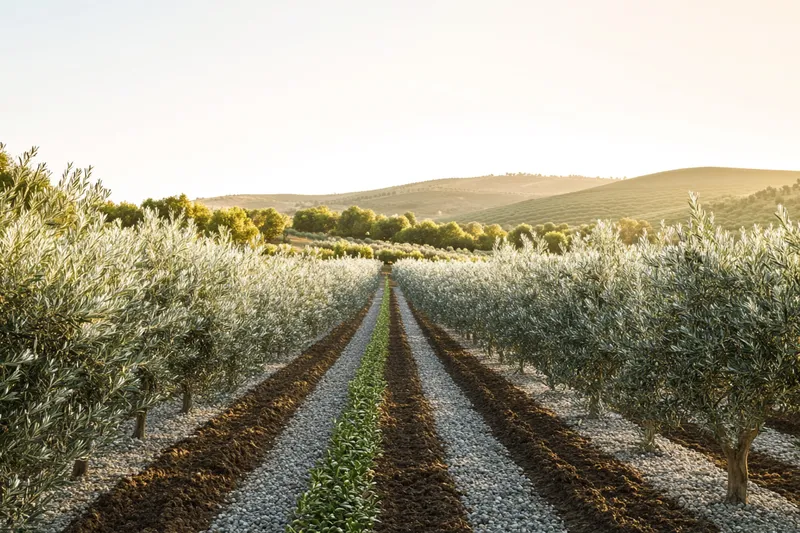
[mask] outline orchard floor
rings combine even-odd
[[[790,432],[792,420],[774,426],[757,445],[751,506],[724,505],[724,465],[703,435],[693,431],[658,437],[659,453],[643,453],[635,425],[612,413],[591,421],[573,391],[550,391],[533,372],[517,374],[413,310],[398,288],[392,289],[389,352],[384,375],[387,386],[381,408],[382,453],[374,465],[373,487],[380,501],[376,532],[665,532],[800,532],[796,475],[800,460],[796,439]],[[379,293],[367,310],[336,328],[286,365],[272,370],[262,381],[181,439],[155,454],[143,455],[136,470],[108,486],[86,491],[80,513],[61,513],[73,521],[53,520],[39,532],[284,532],[299,496],[309,483],[308,472],[325,452],[333,424],[347,400],[347,383],[352,379],[374,327],[380,301]],[[69,490],[81,491],[80,483]]]
[[[608,412],[596,419],[590,418],[584,401],[574,391],[563,389],[551,390],[541,375],[529,369],[521,375],[516,367],[502,364],[495,358],[489,357],[465,339],[450,331],[448,336],[458,340],[457,346],[485,368],[511,383],[528,397],[556,415],[574,431],[601,450],[633,468],[649,483],[674,499],[680,507],[714,524],[722,532],[800,532],[800,511],[798,507],[797,470],[800,465],[800,441],[790,434],[780,432],[775,427],[765,429],[753,445],[755,461],[751,461],[750,503],[746,506],[724,504],[727,465],[708,436],[689,426],[684,430],[657,436],[656,441],[659,449],[655,454],[641,450],[641,433],[639,427],[613,412]]]

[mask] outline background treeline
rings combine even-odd
[[[414,248],[409,241],[409,247],[390,246],[380,241],[389,241],[394,234],[404,229],[418,232],[430,232],[429,223],[438,231],[438,225],[429,221],[422,222],[418,230],[414,230],[409,220],[416,222],[414,214],[410,212],[398,217],[376,217],[372,211],[362,210],[355,206],[340,214],[323,207],[300,211],[293,219],[272,208],[246,210],[238,207],[234,207],[212,210],[200,202],[192,201],[184,194],[156,200],[147,198],[140,206],[125,202],[117,204],[107,200],[100,208],[109,223],[117,221],[124,227],[137,227],[143,220],[148,209],[164,220],[178,217],[191,222],[198,234],[208,236],[219,235],[222,230],[236,244],[258,244],[265,254],[305,255],[323,259],[346,257],[376,258],[388,264],[404,258],[435,260],[464,259],[452,244],[466,244],[456,239],[437,239],[438,245],[423,243]],[[290,242],[289,235],[306,235],[314,240],[314,249],[298,249]],[[369,235],[369,229],[377,229],[380,239],[369,239],[373,242],[352,242],[356,235]],[[507,234],[501,230],[495,235],[489,227],[489,234],[482,234],[489,250],[496,237],[503,237]],[[289,231],[296,222],[302,227],[319,229],[320,232]],[[367,231],[362,231],[362,213],[372,214]],[[347,237],[350,242],[332,238],[336,236]],[[462,252],[470,252],[468,248],[462,248]]]
[[[590,232],[594,224],[575,226],[550,223],[535,225],[522,224],[507,230],[497,224],[484,225],[477,222],[462,223],[450,222],[439,224],[431,220],[418,221],[412,212],[391,216],[377,215],[371,210],[352,206],[340,213],[323,206],[298,210],[293,217],[292,228],[297,231],[329,234],[336,236],[378,240],[431,246],[436,248],[490,251],[497,241],[506,238],[517,247],[522,247],[524,237],[530,238],[534,235],[543,238],[552,252],[557,253],[568,248],[574,236]],[[643,235],[654,233],[648,221],[623,218],[618,222],[623,242],[627,244],[636,243]]]
[[[108,200],[101,208],[108,222],[119,220],[123,227],[134,227],[144,219],[145,210],[150,209],[156,212],[161,218],[180,217],[192,221],[198,232],[207,235],[219,234],[221,228],[225,228],[233,242],[241,244],[254,242],[260,234],[266,242],[278,238],[290,223],[291,219],[272,208],[247,210],[238,207],[234,207],[212,210],[203,204],[189,200],[185,194],[156,200],[146,199],[140,207],[128,202],[114,203]]]
[[[213,210],[201,203],[190,201],[185,194],[156,200],[148,199],[139,206],[125,202],[117,204],[109,201],[102,208],[108,222],[119,220],[123,227],[133,227],[143,220],[145,209],[152,209],[162,218],[180,216],[193,222],[198,232],[207,235],[219,234],[220,228],[225,228],[234,243],[254,243],[260,235],[265,242],[274,241],[284,235],[286,230],[291,227],[298,232],[315,233],[332,236],[426,246],[445,250],[490,251],[498,240],[505,239],[520,248],[525,237],[537,236],[543,238],[552,252],[556,253],[568,248],[574,236],[589,233],[594,224],[575,225],[547,223],[533,226],[524,223],[512,228],[504,228],[497,224],[466,223],[448,222],[439,224],[431,220],[418,221],[413,212],[390,216],[379,215],[369,209],[352,206],[338,213],[325,206],[318,206],[296,211],[292,219],[273,208],[245,210],[237,206]],[[623,218],[618,223],[625,244],[635,244],[643,235],[654,233],[648,221]],[[384,255],[388,258],[390,254],[396,259],[416,256],[410,251],[397,250],[393,255],[384,246]],[[420,251],[429,260],[433,254]]]
[[[323,261],[311,254],[265,256],[261,248],[236,244],[227,226],[211,237],[204,237],[195,222],[201,211],[165,216],[146,208],[136,223],[124,228],[121,220],[107,223],[108,191],[90,180],[90,171],[68,169],[54,186],[45,165],[33,165],[34,149],[13,163],[7,156],[0,159],[0,528],[21,524],[41,509],[48,494],[72,477],[84,474],[93,450],[124,430],[120,425],[129,420],[135,437],[144,438],[148,408],[158,402],[175,397],[182,399],[182,411],[190,411],[195,397],[234,389],[268,362],[300,350],[316,336],[356,313],[377,290],[380,262],[347,258]]]

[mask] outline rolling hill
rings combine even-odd
[[[776,213],[778,205],[782,205],[787,209],[791,219],[795,221],[800,219],[800,179],[791,186],[786,185],[779,188],[769,187],[747,196],[727,199],[710,203],[705,206],[707,210],[714,213],[716,223],[728,230],[735,230],[741,227],[748,227],[754,225],[766,226],[770,224],[778,224]]]
[[[506,225],[515,225],[521,223],[538,224],[550,222],[574,225],[591,222],[598,219],[608,219],[617,220],[624,217],[649,220],[654,226],[663,219],[668,223],[684,221],[688,212],[688,191],[698,192],[703,203],[748,195],[765,188],[791,185],[800,178],[800,171],[763,170],[713,167],[700,167],[668,171],[615,182],[594,188],[541,198],[530,199],[507,205],[494,207],[450,218],[462,222],[476,221]]]
[[[371,209],[381,214],[389,215],[413,211],[420,220],[426,218],[454,218],[473,211],[502,206],[526,200],[573,192],[604,185],[616,181],[611,179],[576,176],[561,177],[526,174],[509,174],[500,176],[484,176],[469,178],[452,178],[432,180],[373,190],[340,194],[318,195],[270,194],[248,194],[197,199],[212,208],[237,206],[249,209],[273,207],[282,212],[290,214],[301,208],[322,205],[326,205],[335,210],[342,210],[352,205]]]

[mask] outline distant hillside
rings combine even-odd
[[[721,201],[708,203],[704,206],[708,211],[713,212],[717,223],[728,230],[735,230],[742,227],[749,227],[755,224],[766,226],[779,223],[775,215],[778,205],[783,205],[788,211],[791,218],[795,221],[800,220],[800,179],[791,186],[787,185],[778,188],[770,187],[744,197],[732,198]]]
[[[617,220],[624,217],[649,220],[654,226],[663,219],[669,223],[685,220],[688,212],[688,191],[698,192],[702,202],[707,203],[727,197],[741,197],[769,187],[780,187],[793,184],[800,176],[800,171],[787,171],[702,167],[668,171],[615,182],[591,189],[537,199],[532,199],[469,213],[452,218],[460,222],[474,221],[512,225],[521,223],[538,224],[551,222],[575,225],[601,219]]]
[[[485,176],[470,178],[452,178],[432,180],[373,190],[341,194],[323,195],[262,194],[236,195],[197,199],[203,203],[214,208],[237,206],[249,209],[271,207],[290,214],[301,208],[327,204],[333,210],[342,210],[352,205],[371,209],[380,214],[391,215],[413,210],[419,220],[426,218],[453,218],[468,212],[511,204],[522,200],[547,197],[604,185],[616,181],[611,179],[576,176],[561,177],[526,174],[509,174],[501,176]]]

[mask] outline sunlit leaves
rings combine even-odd
[[[295,351],[363,306],[377,287],[379,262],[354,259],[322,261],[309,255],[267,257],[251,247],[235,245],[226,234],[212,239],[199,236],[193,222],[178,217],[161,218],[147,211],[136,227],[123,228],[121,223],[107,224],[103,210],[109,192],[89,180],[88,172],[68,170],[57,186],[50,186],[47,168],[32,166],[33,151],[11,168],[11,184],[0,191],[0,457],[0,522],[23,520],[40,509],[45,492],[65,482],[72,461],[90,457],[93,450],[114,432],[132,413],[189,386],[196,394],[212,394],[235,386],[263,368],[264,363]]]

